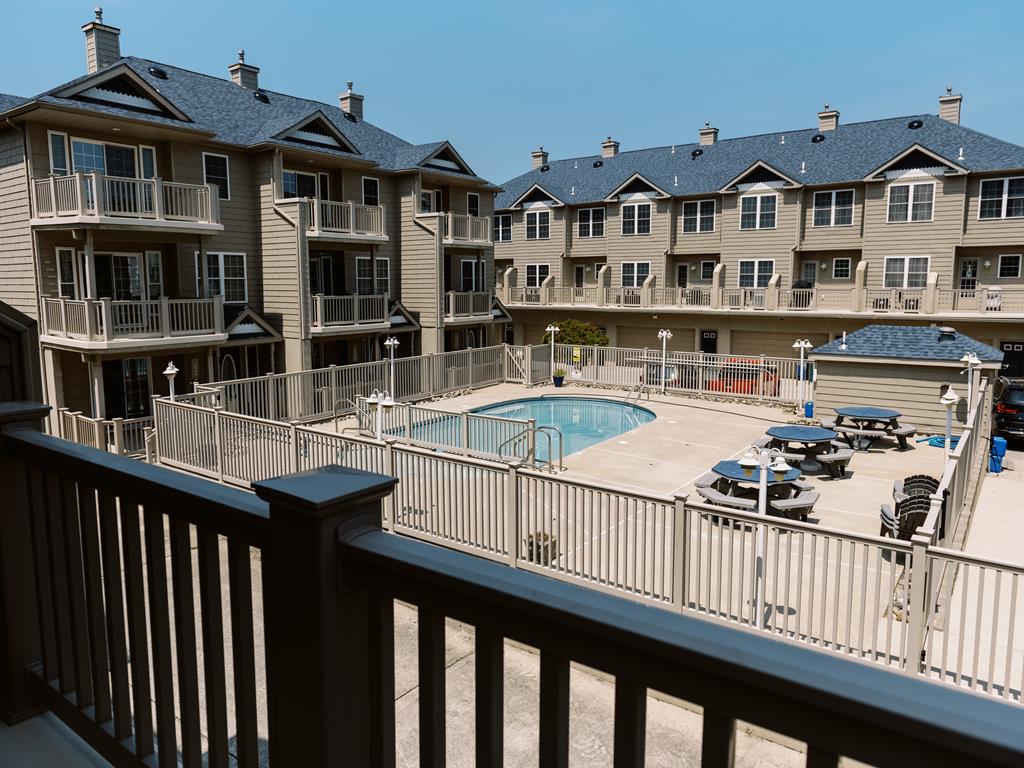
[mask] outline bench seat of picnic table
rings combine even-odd
[[[771,509],[775,511],[785,518],[794,519],[806,520],[807,514],[811,512],[815,503],[819,497],[819,493],[814,491],[800,493],[797,497],[786,499],[771,500],[770,505]]]
[[[817,460],[826,466],[831,476],[836,479],[840,479],[844,476],[846,467],[854,455],[854,451],[848,447],[843,447],[831,453],[819,454]]]
[[[825,418],[820,420],[820,426],[825,429],[835,430],[836,426],[836,422],[834,418]]]
[[[877,438],[885,437],[887,433],[883,430],[873,429],[866,429],[851,427],[844,425],[837,426],[835,431],[848,435],[853,435]]]
[[[752,510],[757,508],[757,502],[751,499],[729,496],[712,487],[704,487],[698,486],[696,489],[699,494],[712,504],[719,506],[747,510]]]

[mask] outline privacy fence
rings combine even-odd
[[[694,611],[839,653],[974,688],[1019,702],[1024,663],[1017,648],[1024,642],[1022,570],[1016,566],[969,557],[919,537],[907,542],[731,510],[650,494],[641,494],[546,474],[520,465],[473,457],[475,450],[442,452],[416,446],[417,412],[411,408],[400,418],[414,418],[412,431],[395,417],[383,426],[399,433],[384,440],[261,419],[159,398],[155,403],[159,462],[244,488],[262,479],[333,464],[380,472],[400,480],[384,504],[384,524],[388,530],[554,577],[678,611]],[[938,571],[951,566],[973,569],[949,591],[949,604],[963,607],[948,615],[939,611]],[[442,432],[467,429],[460,417],[457,427],[441,426]]]

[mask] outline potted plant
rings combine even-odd
[[[558,368],[553,371],[553,382],[556,387],[562,387],[564,382],[564,378],[566,374],[565,369]]]
[[[544,566],[549,566],[558,558],[557,538],[550,534],[541,532],[528,535],[526,542],[527,558],[529,562]]]

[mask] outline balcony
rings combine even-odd
[[[218,343],[227,340],[224,330],[222,297],[203,299],[115,300],[107,298],[78,300],[44,297],[43,304],[41,340],[52,345],[83,350],[136,350]]]
[[[572,737],[581,730],[605,735],[616,766],[646,764],[649,690],[695,704],[698,745],[668,760],[687,765],[733,766],[742,722],[772,730],[806,746],[806,765],[837,766],[841,756],[878,766],[1014,766],[1024,762],[1024,719],[1020,707],[874,665],[550,578],[542,558],[524,545],[495,538],[498,560],[506,547],[521,569],[413,539],[395,532],[394,478],[333,465],[254,483],[255,494],[66,442],[35,430],[48,408],[28,403],[0,403],[0,481],[15,491],[0,515],[0,591],[17,599],[0,601],[0,625],[8,628],[0,662],[15,674],[0,675],[1,710],[20,720],[47,709],[106,759],[120,766],[169,765],[256,765],[264,749],[282,766],[395,765],[397,745],[418,745],[421,765],[444,765],[449,728],[467,725],[457,749],[475,752],[477,765],[500,766],[507,745],[526,743],[541,766],[569,764],[570,752],[584,763],[595,743]],[[502,713],[524,695],[504,673],[510,642],[533,647],[539,655],[530,677],[534,717],[506,719]],[[449,617],[473,628],[471,678],[453,673],[446,658],[446,621]],[[578,672],[573,663],[596,669],[608,678],[608,705],[570,709]],[[418,717],[396,714],[396,665],[416,686]],[[473,715],[451,719],[458,702],[469,699]],[[416,610],[416,622],[401,622],[407,605]],[[12,751],[0,755],[5,765],[22,759]]]
[[[307,228],[308,237],[312,239],[329,240],[348,242],[387,242],[385,210],[383,206],[371,206],[348,202],[339,202],[310,197],[305,202],[308,207]]]
[[[491,309],[493,301],[491,293],[487,292],[458,292],[450,291],[445,294],[445,321],[450,322],[478,322],[492,319]]]
[[[469,245],[492,246],[490,218],[474,216],[465,214],[447,213],[441,216],[443,224],[443,240],[446,245]]]
[[[170,182],[159,179],[140,179],[108,176],[100,173],[78,173],[67,176],[52,176],[32,181],[34,207],[33,226],[44,227],[79,225],[94,225],[115,228],[208,233],[223,231],[219,213],[219,201],[216,185],[199,185]]]
[[[390,327],[388,312],[388,297],[384,295],[354,295],[334,296],[317,294],[312,297],[311,308],[311,332],[315,335],[336,335],[351,332],[368,332],[376,330],[385,330]]]

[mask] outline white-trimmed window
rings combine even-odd
[[[1024,177],[985,180],[981,182],[978,218],[983,220],[1009,218],[1019,218],[1024,217]]]
[[[282,182],[284,198],[288,199],[295,198],[313,198],[318,197],[318,174],[299,171],[284,170],[282,176]]]
[[[603,237],[604,233],[605,219],[605,209],[602,207],[590,208],[581,209],[577,212],[578,238]]]
[[[442,212],[442,194],[441,190],[425,189],[420,190],[420,198],[419,213],[426,214],[438,213]]]
[[[920,257],[886,257],[885,262],[883,287],[899,289],[914,289],[926,287],[930,256]]]
[[[160,251],[145,251],[145,258],[146,280],[146,297],[150,300],[155,300],[164,295],[163,284],[162,259],[162,255]]]
[[[853,222],[853,212],[855,193],[853,189],[846,190],[820,191],[814,193],[813,202],[813,219],[812,226],[819,227],[852,226]]]
[[[362,177],[362,204],[368,206],[380,206],[380,182],[378,178],[372,177]]]
[[[651,203],[629,203],[621,206],[621,235],[646,235],[651,233]]]
[[[75,299],[79,298],[78,286],[79,282],[74,250],[70,248],[56,248],[59,294],[61,298]]]
[[[833,259],[832,272],[832,277],[836,280],[844,280],[852,278],[852,259],[847,257],[842,257]]]
[[[496,242],[508,242],[512,240],[512,214],[497,214],[494,216],[493,233],[493,240]]]
[[[223,295],[225,303],[245,303],[247,299],[247,274],[246,255],[242,253],[223,253],[207,252],[207,283],[205,297]],[[199,252],[195,253],[196,278],[196,293],[200,296],[204,295],[201,285],[202,274],[199,259]]]
[[[933,216],[935,188],[935,182],[927,181],[911,183],[891,185],[888,190],[887,223],[897,223],[931,221]]]
[[[476,217],[480,217],[480,198],[478,193],[467,193],[467,213],[471,216]]]
[[[1012,279],[1021,277],[1022,267],[1022,254],[1000,254],[998,265],[998,277],[1001,279]]]
[[[714,275],[714,271],[716,267],[716,262],[712,260],[705,260],[700,262],[700,272],[702,281],[711,281]]]
[[[229,163],[229,158],[224,155],[203,152],[203,158],[205,183],[218,185],[218,198],[225,200],[230,200]]]
[[[54,175],[59,176],[64,176],[69,175],[70,169],[67,134],[61,132],[49,131],[50,172]]]
[[[460,264],[461,284],[461,291],[467,292],[472,291],[482,292],[486,290],[486,266],[485,262],[474,259],[462,259]]]
[[[684,202],[682,207],[683,225],[683,233],[713,232],[715,228],[715,219],[716,201],[712,200],[690,201]]]
[[[762,288],[767,287],[774,272],[774,260],[740,260],[738,266],[738,287],[745,288]]]
[[[153,146],[140,145],[139,150],[141,178],[146,179],[152,179],[158,177],[156,154],[156,150]]]
[[[390,295],[390,259],[385,256],[377,256],[375,259],[375,286],[377,294],[388,296]]]
[[[740,230],[772,229],[776,228],[777,200],[777,194],[765,194],[763,195],[748,195],[741,198]]]
[[[624,288],[640,288],[650,273],[650,262],[623,262],[621,265],[621,286]]]
[[[356,257],[356,294],[361,295],[389,295],[390,262],[387,256],[379,256],[373,257],[365,255]]]
[[[550,266],[547,264],[526,264],[526,287],[531,288],[539,287],[550,274]]]
[[[550,212],[546,210],[539,211],[527,211],[525,216],[526,222],[526,240],[539,240],[549,239],[550,233]]]

